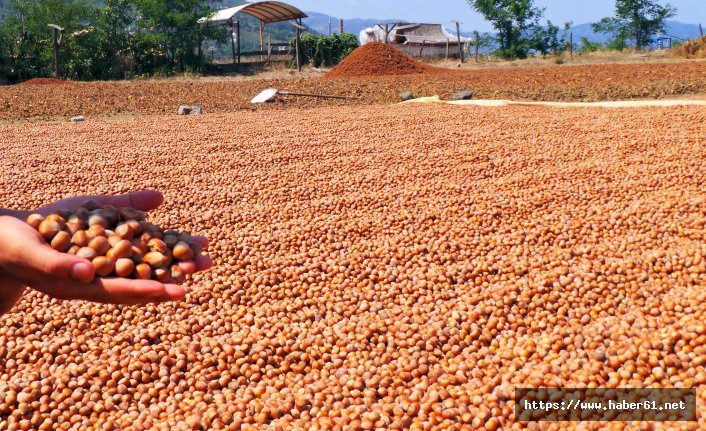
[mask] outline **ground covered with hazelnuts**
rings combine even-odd
[[[187,296],[183,302],[141,306],[117,306],[54,300],[31,291],[0,323],[0,429],[326,430],[597,429],[596,423],[515,423],[513,389],[542,386],[587,387],[697,387],[698,423],[602,423],[608,429],[704,429],[706,342],[706,112],[702,107],[615,109],[406,105],[402,106],[346,106],[186,116],[152,115],[118,120],[8,124],[0,127],[0,207],[34,208],[70,195],[126,192],[147,187],[163,191],[166,204],[146,216],[149,223],[210,238],[204,253],[214,258],[214,268],[186,279]]]

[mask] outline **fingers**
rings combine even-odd
[[[204,236],[198,235],[194,235],[193,237],[192,235],[192,240],[199,243],[203,248],[206,248],[207,247],[209,242],[207,238]]]
[[[213,263],[212,259],[208,256],[204,255],[201,255],[196,257],[194,261],[196,266],[196,271],[202,271],[212,267]]]
[[[26,287],[20,283],[8,278],[0,279],[0,315],[4,314],[11,310],[14,305],[22,296]]]
[[[99,206],[112,205],[118,207],[132,207],[144,211],[148,211],[156,208],[163,203],[164,197],[160,192],[152,190],[143,190],[116,196],[106,195],[94,195],[78,196],[62,199],[47,206],[39,208],[33,212],[36,212],[45,215],[51,214],[57,210],[75,210],[83,205],[88,201],[95,201]]]
[[[192,274],[196,272],[196,266],[194,261],[182,261],[178,263],[178,266],[187,274]]]
[[[187,274],[192,274],[198,271],[202,271],[208,269],[213,265],[213,261],[210,257],[201,255],[203,256],[198,256],[193,260],[187,261],[183,261],[178,263],[179,267]]]
[[[160,192],[153,190],[144,190],[140,191],[134,192],[116,196],[95,196],[93,197],[99,205],[112,205],[116,207],[132,207],[144,211],[148,211],[158,207],[164,202],[164,196]],[[89,200],[91,197],[87,197]]]
[[[57,289],[54,296],[64,299],[80,299],[95,302],[121,304],[139,304],[181,300],[187,295],[183,287],[173,284],[164,284],[151,280],[137,280],[118,278],[100,278],[87,285],[78,283],[66,283]]]
[[[49,247],[44,243],[37,241],[28,241],[25,242],[22,252],[22,261],[18,263],[16,277],[29,284],[49,279],[69,279],[77,281],[84,280],[91,280],[94,276],[94,267],[88,260],[66,253],[61,253]]]
[[[192,274],[198,271],[202,271],[212,267],[213,263],[212,259],[210,257],[203,255],[199,255],[193,260],[179,262],[179,266],[184,272],[188,274]],[[196,235],[192,236],[192,240],[199,243],[203,248],[208,247],[208,239],[203,236]]]

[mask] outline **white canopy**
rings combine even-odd
[[[199,22],[208,22],[213,25],[224,24],[233,18],[234,15],[241,12],[256,17],[266,24],[303,18],[308,17],[305,13],[299,9],[291,5],[277,1],[259,1],[239,6],[221,10],[217,12],[211,17],[199,19]]]

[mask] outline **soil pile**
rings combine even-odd
[[[67,85],[70,83],[67,81],[55,78],[34,78],[27,81],[20,83],[23,85]]]
[[[706,36],[688,41],[673,50],[673,57],[680,58],[706,58]]]
[[[439,69],[424,64],[393,47],[379,42],[368,43],[356,49],[325,76],[330,77],[378,76],[419,74],[439,72]]]

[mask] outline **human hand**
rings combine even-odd
[[[94,275],[94,269],[90,261],[71,254],[57,252],[48,245],[37,231],[22,221],[12,217],[0,217],[0,229],[5,239],[0,244],[0,313],[6,312],[21,297],[25,285],[59,299],[82,299],[96,302],[130,304],[179,300],[185,296],[185,290],[181,286],[174,284],[165,284],[151,280],[138,280],[119,278],[97,278],[89,284],[81,283],[81,280],[91,280]],[[118,196],[87,196],[64,199],[45,207],[39,208],[36,212],[47,215],[59,209],[75,210],[88,200],[92,200],[99,205],[128,206],[146,211],[156,208],[164,201],[161,193],[154,191],[142,191]],[[189,274],[209,268],[212,264],[211,259],[206,256],[199,256],[195,260],[178,263],[184,272]],[[204,247],[208,244],[206,238],[193,236],[194,240],[199,241]]]

